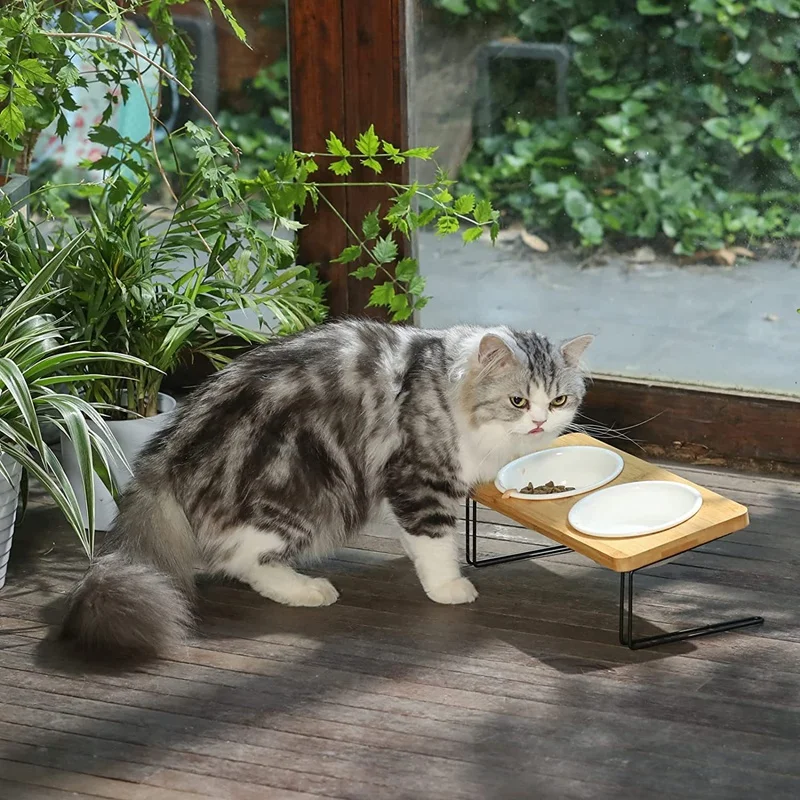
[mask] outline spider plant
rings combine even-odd
[[[97,362],[143,370],[146,365],[139,358],[111,352],[93,352],[65,342],[57,320],[45,311],[60,297],[60,291],[52,289],[55,276],[77,257],[83,247],[80,236],[60,249],[11,297],[6,296],[0,306],[0,454],[21,466],[25,473],[37,479],[56,503],[77,535],[88,556],[92,556],[94,544],[94,472],[98,474],[112,493],[116,490],[108,463],[114,457],[124,463],[124,457],[99,412],[83,398],[66,392],[71,384],[91,385],[94,380],[105,380],[107,375],[90,371]],[[79,501],[57,457],[42,435],[42,424],[54,424],[74,445],[80,466],[82,486],[87,499],[88,526],[84,528]],[[0,480],[15,485],[8,470],[0,461]],[[0,251],[0,270],[4,267],[7,253]]]

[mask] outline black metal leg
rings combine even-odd
[[[620,574],[619,642],[633,650],[648,648],[653,646],[687,640],[712,634],[756,625],[764,623],[764,618],[759,616],[747,617],[663,634],[641,637],[637,639],[633,639],[634,578],[635,571]]]
[[[468,497],[466,501],[465,526],[466,541],[465,546],[467,563],[476,568],[529,559],[534,559],[571,552],[570,548],[560,545],[539,548],[532,550],[514,554],[483,559],[478,559],[477,554],[477,502]]]

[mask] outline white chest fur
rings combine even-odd
[[[512,460],[544,448],[550,445],[556,437],[550,434],[525,435],[509,434],[498,425],[489,425],[477,430],[472,429],[464,432],[461,439],[461,458],[462,480],[470,486],[483,482],[493,480],[500,468]]]

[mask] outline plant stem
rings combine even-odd
[[[372,262],[377,268],[382,270],[392,282],[402,291],[404,291],[403,287],[393,274],[380,263],[379,263],[365,243],[334,205],[324,194],[320,192],[320,196],[366,253]]]

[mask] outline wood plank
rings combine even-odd
[[[484,484],[473,489],[473,497],[483,504],[587,556],[602,565],[619,572],[632,571],[667,558],[746,527],[749,521],[747,508],[670,472],[583,434],[569,434],[557,440],[553,446],[599,446],[618,452],[624,459],[625,465],[622,472],[609,486],[644,480],[678,482],[693,486],[702,494],[703,504],[697,514],[685,522],[668,530],[646,536],[608,539],[581,534],[570,526],[567,519],[570,509],[581,500],[581,496],[537,502],[511,498],[503,499],[495,484]]]
[[[88,800],[97,796],[39,786],[17,781],[0,776],[0,784],[1,796],[7,800]]]
[[[73,798],[77,792],[80,796],[106,798],[110,800],[207,800],[208,795],[187,791],[179,791],[135,783],[126,780],[115,780],[65,769],[56,769],[40,764],[31,764],[0,758],[0,787],[5,780],[36,787],[35,792],[28,796],[39,798],[41,789],[46,789],[64,792]]]
[[[76,663],[45,639],[57,602],[86,566],[74,541],[56,514],[44,507],[34,509],[24,523],[8,585],[0,598],[0,758],[46,776],[8,780],[0,764],[0,797],[63,800],[74,786],[85,797],[203,797],[257,798],[342,797],[375,800],[429,796],[454,797],[617,798],[623,793],[685,799],[703,787],[703,798],[800,797],[800,641],[794,561],[800,558],[800,538],[792,533],[795,497],[774,481],[751,484],[697,470],[681,472],[690,478],[754,503],[764,535],[750,528],[637,574],[637,623],[644,632],[750,611],[763,611],[768,621],[763,629],[633,653],[615,642],[618,576],[578,554],[469,572],[482,592],[476,605],[441,607],[427,601],[390,525],[376,525],[350,547],[310,571],[330,576],[341,592],[340,602],[326,609],[289,609],[275,605],[233,581],[201,585],[197,636],[169,657],[131,670],[99,669]],[[479,545],[489,553],[512,551],[530,537],[521,527],[486,521]]]
[[[540,774],[549,778],[557,778],[565,771],[564,759],[579,758],[581,767],[590,777],[593,785],[620,786],[614,779],[615,771],[609,768],[606,753],[595,751],[593,758],[588,747],[586,753],[570,753],[567,740],[556,742],[549,737],[537,736],[531,739],[531,734],[515,730],[515,741],[520,745],[535,748],[537,756],[536,764],[528,766],[526,786],[534,775]],[[795,776],[785,774],[785,752],[781,762],[773,754],[760,760],[745,757],[749,766],[742,769],[742,763],[728,771],[725,781],[729,785],[756,780],[762,789],[769,789],[781,796],[788,796],[796,785]],[[503,787],[514,785],[515,773],[519,763],[518,754],[508,754],[506,742],[494,738],[481,742],[481,753],[484,765],[498,771],[505,764],[509,769]],[[653,772],[653,767],[667,769],[670,763],[675,764],[674,755],[666,756],[661,747],[648,754],[649,765],[638,761],[638,766],[630,765],[627,778],[637,778],[656,790],[662,778]],[[681,762],[681,777],[673,781],[670,791],[690,792],[693,785],[709,767],[709,756],[705,760],[689,759]],[[454,764],[457,770],[454,774],[455,783],[448,786],[448,796],[461,796],[460,786],[467,776]],[[48,725],[55,725],[55,730],[60,732],[64,723],[69,729],[71,724],[59,722],[70,717],[60,712],[56,714],[48,713],[44,718]],[[471,742],[466,748],[461,744],[456,751],[464,761],[473,757]],[[684,734],[681,750],[690,753]],[[765,765],[775,765],[777,772],[764,769]],[[181,747],[181,737],[169,747]],[[731,753],[720,751],[719,756],[723,758]],[[104,723],[102,729],[105,734],[110,728]],[[438,741],[432,738],[431,745],[435,747]],[[125,741],[131,737],[126,732]]]
[[[800,470],[800,398],[760,396],[646,381],[596,376],[590,386],[582,408],[588,418],[618,430],[634,426],[633,434],[638,441],[659,447],[659,455],[670,454],[678,457],[688,453],[689,458],[720,458],[743,464],[750,468],[761,464],[767,468],[774,462],[780,462],[796,472]]]
[[[326,152],[326,140],[332,131],[341,137],[345,135],[344,47],[342,25],[342,0],[294,0],[287,5],[290,65],[290,97],[292,117],[292,141],[294,149],[306,152]],[[346,246],[348,240],[346,227],[323,199],[316,209],[308,206],[300,218],[305,227],[298,232],[298,262],[304,264],[318,264],[321,278],[328,283],[327,297],[333,317],[345,315],[349,312],[348,265],[332,263]],[[322,190],[324,196],[346,220],[348,213],[346,188],[330,187]],[[328,170],[326,162],[322,162],[318,175],[321,183],[337,183],[340,179]]]
[[[346,125],[345,131],[348,141],[352,141],[372,124],[380,138],[403,149],[407,148],[406,94],[407,90],[405,24],[406,0],[385,0],[379,3],[365,3],[360,0],[342,0]],[[363,218],[378,206],[388,212],[388,200],[396,195],[388,186],[354,185],[348,189],[347,216],[350,227],[360,232]],[[349,312],[384,319],[388,318],[386,309],[367,306],[375,282],[383,283],[387,276],[379,275],[377,281],[349,279]],[[398,165],[382,160],[383,171],[377,180],[406,185],[409,179],[408,164]],[[357,163],[349,180],[354,183],[370,184],[376,181],[375,173]],[[411,254],[411,244],[403,237],[395,236],[400,259]],[[391,273],[393,265],[386,265]]]
[[[119,759],[117,752],[114,759],[101,757],[97,751],[85,754],[76,749],[64,750],[56,747],[28,744],[18,739],[8,743],[8,749],[13,749],[13,762],[4,762],[0,759],[0,764],[13,763],[12,774],[21,779],[25,778],[41,786],[43,776],[49,785],[75,784],[78,780],[74,773],[88,777],[83,780],[95,791],[106,792],[101,796],[124,799],[150,796],[157,800],[188,800],[199,797],[225,798],[229,800],[263,800],[265,787],[246,781],[244,774],[236,781],[209,774],[201,775]],[[322,795],[271,787],[270,800],[314,800]],[[10,727],[18,735],[24,736],[31,728]],[[70,775],[66,782],[56,771]],[[4,748],[0,739],[0,754]],[[152,787],[149,791],[142,787]]]
[[[74,733],[60,729],[44,730],[39,727],[10,722],[0,722],[0,747],[19,760],[27,756],[31,744],[42,750],[42,742],[47,742],[46,753],[65,753],[67,758],[75,755],[78,762],[81,756],[106,759],[106,763],[131,771],[144,767],[154,776],[164,776],[166,781],[177,780],[187,783],[222,787],[222,783],[243,786],[244,791],[255,786],[255,797],[263,797],[266,789],[279,797],[284,793],[288,796],[357,797],[382,799],[389,797],[380,786],[362,782],[354,775],[340,780],[306,774],[274,764],[266,766],[257,761],[248,761],[249,750],[231,749],[230,758],[218,757],[208,748],[210,754],[199,753],[187,747],[179,750],[146,742],[138,744],[129,737],[119,741],[98,737],[94,732]],[[230,797],[222,791],[211,796]],[[173,766],[175,770],[164,770],[165,763]]]

